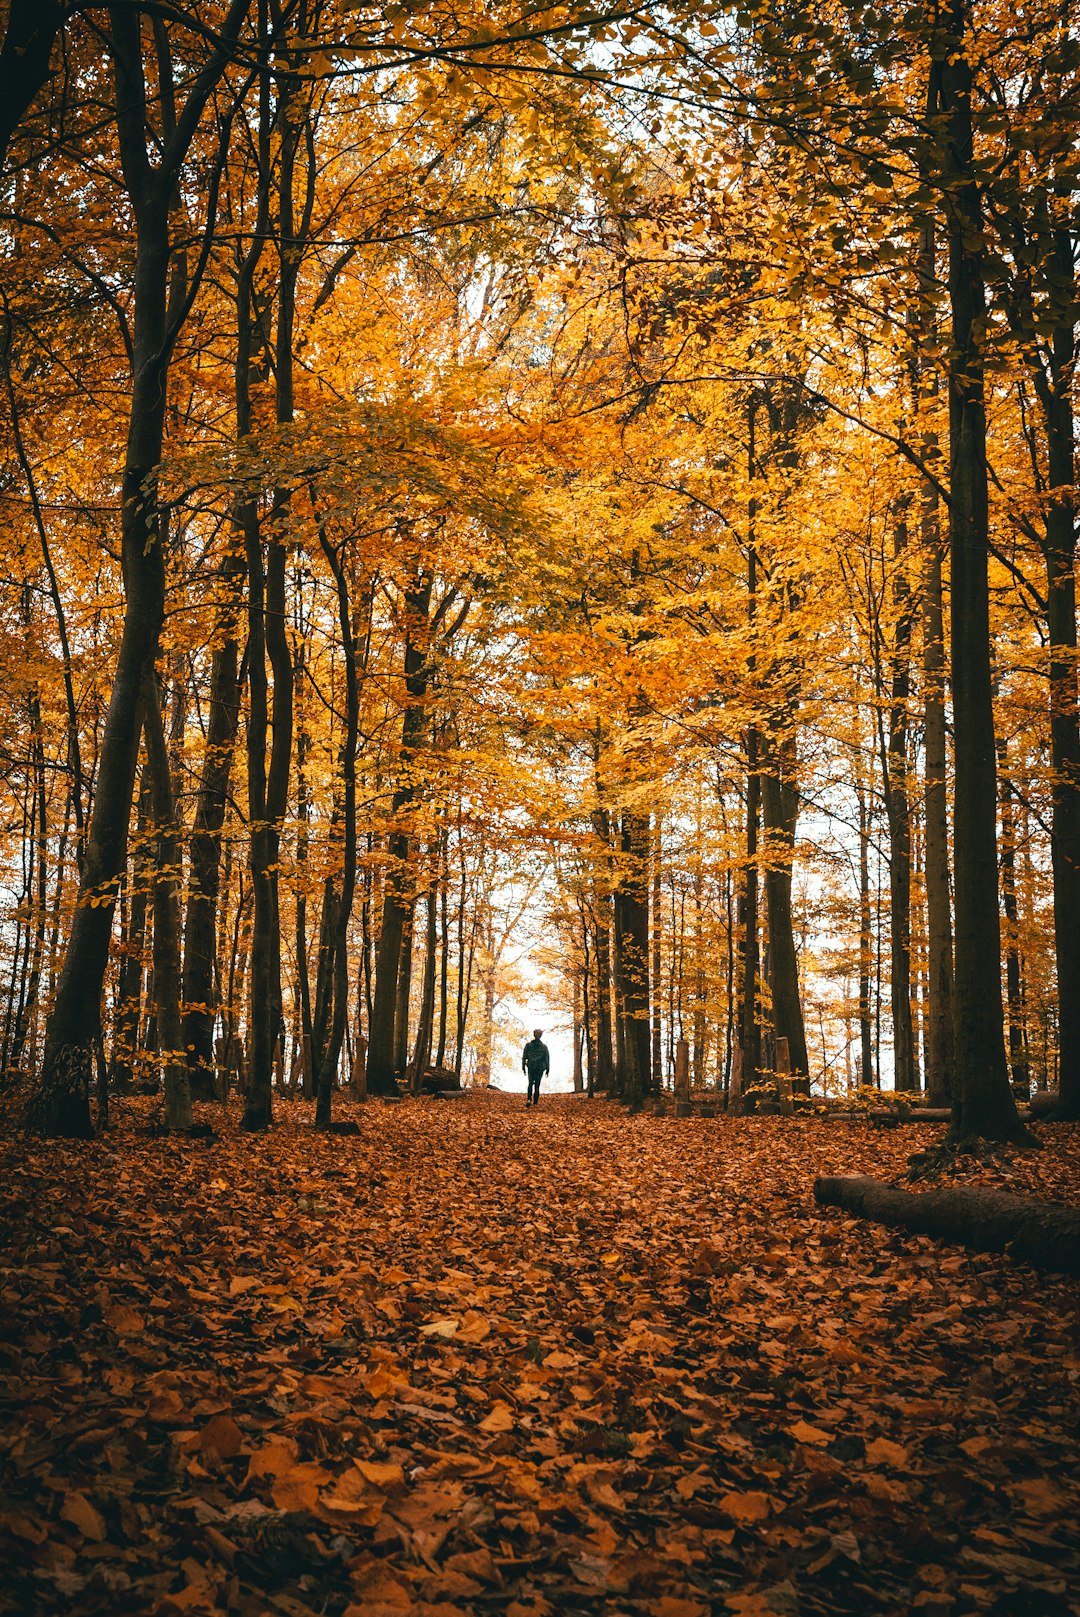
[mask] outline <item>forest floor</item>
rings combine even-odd
[[[280,1124],[265,1137],[244,1136],[208,1106],[218,1142],[138,1135],[152,1102],[126,1103],[120,1127],[91,1145],[0,1141],[0,1468],[0,1612],[20,1613],[377,1617],[771,1614],[780,1617],[917,1612],[1032,1617],[1080,1613],[1080,1337],[1076,1283],[815,1208],[814,1175],[858,1171],[899,1179],[909,1154],[941,1135],[932,1124],[887,1131],[819,1120],[631,1118],[611,1103],[492,1095],[339,1109],[360,1121],[360,1138],[316,1135],[306,1106],[278,1101]],[[973,1168],[967,1177],[1070,1202],[1080,1198],[1080,1127],[1040,1124],[1043,1151]]]

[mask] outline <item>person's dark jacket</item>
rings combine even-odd
[[[542,1076],[550,1071],[550,1061],[549,1052],[542,1040],[532,1039],[525,1045],[522,1058],[522,1068],[531,1076]]]

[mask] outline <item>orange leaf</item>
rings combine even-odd
[[[718,1501],[719,1509],[741,1525],[764,1521],[770,1515],[771,1503],[769,1496],[763,1492],[754,1490],[742,1491],[731,1490],[722,1495]]]
[[[496,1400],[490,1412],[479,1424],[482,1430],[495,1433],[513,1430],[516,1424],[514,1416],[508,1404],[501,1400]]]
[[[831,1441],[831,1434],[801,1419],[787,1428],[788,1433],[799,1443],[814,1446],[821,1446],[827,1444]]]

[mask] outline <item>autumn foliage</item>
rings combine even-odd
[[[6,0],[0,12],[0,1123],[6,1153],[10,1500],[0,1598],[13,1611],[442,1614],[975,1612],[1046,1617],[1077,1610],[1067,1296],[1058,1270],[1075,1272],[1080,1053],[1080,728],[1075,571],[1080,45],[1068,6],[990,0],[522,5],[516,0]],[[832,1199],[889,1218],[937,1184],[943,1246],[815,1208],[814,1178],[864,1174]],[[554,1054],[536,1112],[502,1099],[538,1020]],[[968,1182],[1037,1202],[1038,1241],[1010,1237],[1032,1210],[996,1195],[990,1224],[948,1214]]]
[[[255,1144],[228,1127],[220,1144],[118,1136],[103,1155],[68,1146],[6,1155],[3,1226],[20,1231],[5,1261],[4,1588],[0,1608],[11,1612],[306,1613],[639,1613],[662,1617],[716,1613],[1073,1612],[1080,1548],[1076,1528],[1074,1283],[813,1209],[809,1186],[816,1170],[898,1174],[930,1129],[881,1134],[859,1123],[637,1120],[605,1103],[479,1098],[365,1109],[360,1139],[323,1139],[291,1121]],[[1076,1197],[1075,1130],[1042,1155],[968,1170],[970,1179],[1023,1191]]]

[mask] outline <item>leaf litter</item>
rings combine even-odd
[[[14,1613],[389,1617],[759,1614],[787,1617],[913,1612],[1043,1617],[1080,1613],[1080,1359],[1076,1284],[815,1208],[815,1174],[860,1171],[900,1179],[910,1152],[941,1133],[925,1125],[887,1133],[819,1119],[634,1119],[608,1103],[551,1099],[527,1113],[516,1099],[472,1095],[464,1100],[356,1108],[360,1138],[316,1135],[298,1103],[265,1138],[238,1134],[209,1107],[221,1140],[150,1139],[125,1128],[90,1146],[7,1141],[1,1189],[0,1611]],[[1080,1129],[1046,1125],[1044,1152],[964,1168],[962,1177],[1075,1201]]]

